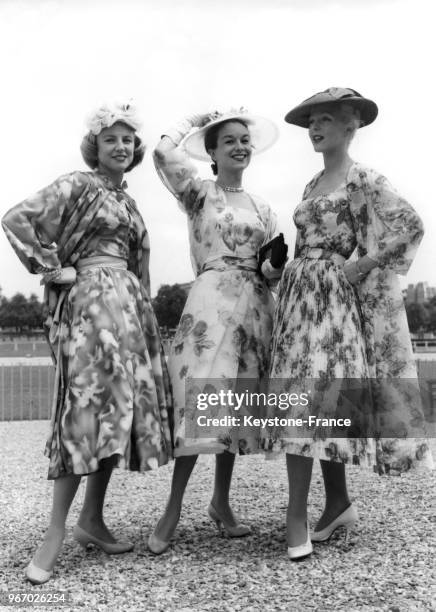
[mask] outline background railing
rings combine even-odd
[[[54,369],[52,365],[39,364],[35,365],[8,365],[0,364],[0,420],[33,420],[50,418],[54,379]]]
[[[37,420],[50,418],[53,394],[54,376],[54,369],[52,365],[44,364],[30,365],[26,364],[10,365],[0,364],[0,421],[21,420]],[[431,422],[436,421],[436,361],[417,360],[421,391],[426,418]]]
[[[37,420],[50,418],[53,395],[54,375],[54,369],[45,340],[35,342],[0,342],[0,421],[21,420]],[[419,375],[424,411],[427,419],[434,423],[436,419],[436,360],[430,360],[425,353],[421,353],[416,361]],[[167,351],[171,339],[164,339],[164,346]]]

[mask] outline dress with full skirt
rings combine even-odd
[[[367,380],[372,414],[378,416],[383,412],[384,418],[405,431],[424,431],[416,370],[401,290],[396,273],[406,273],[423,233],[421,221],[411,206],[397,194],[382,175],[355,162],[350,168],[346,181],[332,193],[309,197],[322,174],[317,175],[307,186],[302,201],[293,213],[298,232],[295,259],[288,264],[281,279],[274,325],[271,364],[271,378],[303,382],[337,390],[332,381],[340,381],[339,387],[351,381],[362,381],[361,390]],[[270,432],[269,446],[277,450],[346,463],[372,466],[379,472],[401,472],[417,466],[433,466],[427,440],[405,435],[375,440],[368,436],[323,437],[309,428],[301,430],[301,436],[291,436],[285,426]],[[359,257],[367,255],[377,262],[377,266],[355,287],[348,282],[342,268],[357,246]],[[327,401],[340,400],[340,393],[326,393]],[[414,397],[411,403],[411,389],[418,390]],[[422,429],[415,427],[419,415]]]
[[[46,270],[60,263],[62,234],[70,224],[71,218],[84,203],[82,216],[74,219],[75,232],[80,231],[80,237],[63,265],[76,265],[77,280],[58,300],[60,314],[55,336],[50,339],[56,363],[56,384],[50,437],[45,447],[49,460],[49,479],[68,474],[85,475],[99,470],[101,460],[116,456],[119,465],[134,470],[150,470],[166,463],[172,457],[171,428],[172,409],[169,382],[157,321],[153,311],[147,286],[142,281],[148,278],[148,269],[138,272],[134,257],[139,253],[144,264],[148,267],[148,240],[146,230],[135,203],[122,188],[117,187],[103,174],[77,172],[64,176],[9,211],[3,220],[3,225],[14,248],[32,272]],[[82,196],[91,192],[95,197]],[[49,250],[50,237],[54,242]]]
[[[174,399],[174,426],[175,456],[228,451],[246,454],[260,451],[262,443],[260,428],[255,426],[241,427],[231,422],[208,430],[197,424],[197,418],[201,413],[191,401],[200,392],[210,393],[248,389],[255,392],[267,381],[269,369],[269,349],[273,321],[274,303],[269,284],[263,276],[257,273],[257,254],[260,247],[276,235],[276,219],[269,206],[256,196],[250,196],[250,208],[235,207],[229,203],[225,191],[214,181],[202,181],[207,193],[200,202],[196,202],[197,189],[191,189],[192,180],[196,175],[196,170],[181,147],[164,151],[157,149],[154,154],[157,169],[165,184],[176,197],[187,217],[192,264],[196,278],[190,290],[170,352],[168,363]],[[230,406],[221,405],[206,412],[208,416],[222,418],[245,415],[250,408],[245,406],[237,414]]]

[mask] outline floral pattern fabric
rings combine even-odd
[[[169,381],[157,323],[152,308],[148,290],[148,237],[143,221],[135,203],[122,188],[116,188],[107,177],[98,173],[75,172],[61,177],[52,184],[10,210],[3,219],[3,226],[12,245],[27,268],[33,272],[75,264],[81,259],[98,256],[116,257],[127,262],[127,270],[104,265],[78,271],[76,283],[57,300],[60,316],[56,338],[50,338],[56,361],[56,384],[51,436],[47,442],[46,453],[50,459],[49,479],[72,473],[82,475],[97,471],[101,460],[118,455],[120,465],[135,470],[148,470],[167,463],[172,456],[171,429],[172,409]],[[59,286],[54,286],[55,296],[59,298]]]
[[[306,187],[301,204],[295,209],[294,220],[298,230],[295,259],[287,265],[281,280],[274,326],[271,363],[271,377],[281,379],[349,379],[388,380],[399,379],[416,380],[417,376],[402,295],[396,273],[407,273],[423,234],[422,222],[410,204],[398,195],[382,175],[355,162],[350,168],[346,181],[335,192],[310,198],[310,194],[322,174],[318,174]],[[286,452],[357,464],[371,464],[380,472],[401,472],[418,465],[432,466],[432,459],[426,441],[415,439],[382,439],[375,442],[370,439],[287,439],[285,432],[276,430],[269,444]],[[416,417],[416,407],[412,408],[406,385],[386,385],[392,395],[380,397],[375,392],[372,398],[374,412],[394,410],[408,425]],[[342,269],[343,262],[350,257],[356,247],[359,258],[367,254],[378,264],[355,288],[348,282]]]
[[[166,151],[155,150],[155,165],[164,183],[177,198],[182,209],[187,215],[192,263],[196,279],[189,293],[169,356],[169,368],[174,398],[174,424],[175,456],[227,451],[245,453],[256,452],[260,447],[260,430],[256,428],[223,427],[219,432],[212,432],[210,438],[189,430],[185,392],[189,388],[189,381],[200,379],[209,385],[207,391],[234,385],[236,380],[256,380],[259,385],[266,380],[269,370],[269,348],[273,321],[274,301],[267,281],[256,272],[258,248],[276,235],[276,219],[269,206],[257,197],[251,196],[252,209],[236,208],[228,203],[225,192],[214,181],[202,181],[208,187],[205,197],[197,201],[200,183],[196,177],[196,169],[182,149],[175,147]],[[219,416],[226,416],[222,410]]]

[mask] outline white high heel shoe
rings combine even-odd
[[[43,569],[35,564],[34,560],[40,550],[38,548],[25,570],[25,576],[32,584],[39,585],[46,583],[52,577],[57,559],[61,550],[65,534],[65,528],[60,528],[50,527],[46,535],[50,540],[54,535],[57,537],[61,536],[58,542],[58,548],[54,557],[52,557],[51,569]],[[42,546],[46,543],[46,539],[45,539],[41,546]],[[47,535],[49,531],[51,535]]]
[[[308,557],[313,551],[311,540],[310,532],[308,523],[306,523],[307,534],[307,538],[305,543],[297,546],[287,548],[289,558],[294,561],[302,560],[304,558]]]
[[[148,548],[153,554],[158,555],[162,554],[168,549],[170,545],[170,540],[166,541],[162,540],[156,536],[154,531],[149,537],[148,542]]]
[[[36,566],[32,559],[26,568],[25,573],[26,577],[32,584],[39,585],[46,583],[53,575],[53,570],[45,570]]]
[[[340,527],[345,527],[346,529],[345,543],[347,544],[349,532],[354,526],[358,519],[358,513],[354,506],[352,504],[328,525],[324,529],[314,532],[311,537],[312,542],[323,542],[328,540],[334,532],[334,531]]]

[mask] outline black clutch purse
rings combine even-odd
[[[258,272],[260,272],[263,262],[267,259],[269,259],[273,268],[277,269],[283,266],[286,260],[288,251],[288,245],[285,243],[283,234],[281,233],[269,242],[261,247],[258,252]]]

